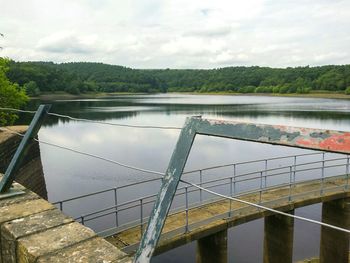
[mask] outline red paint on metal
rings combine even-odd
[[[302,138],[300,138],[296,140],[296,144],[300,146],[311,147],[313,147],[318,146],[319,142],[318,140],[307,138],[309,139]]]
[[[320,142],[320,147],[324,149],[333,150],[350,152],[350,133],[345,133],[343,134],[335,134],[328,138]]]

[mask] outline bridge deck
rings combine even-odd
[[[157,254],[161,253],[219,231],[237,225],[266,216],[272,214],[270,212],[255,208],[235,201],[231,201],[231,217],[230,214],[230,200],[219,200],[197,207],[192,208],[188,210],[188,217],[189,231],[185,231],[186,221],[186,215],[185,211],[179,212],[169,215],[164,226],[161,239],[156,250]],[[297,208],[317,203],[350,196],[349,187],[346,187],[348,180],[345,175],[335,177],[325,178],[323,183],[321,179],[298,183],[289,188],[289,186],[277,187],[266,190],[254,192],[240,196],[240,199],[256,203],[262,202],[263,205],[283,211],[288,211]],[[140,240],[141,234],[141,230],[140,226],[136,226],[106,238],[110,243],[130,254],[134,253]],[[320,189],[323,189],[322,193]]]

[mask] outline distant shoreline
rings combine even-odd
[[[223,92],[200,93],[198,92],[170,92],[165,94],[177,94],[200,95],[213,95],[236,96],[260,96],[283,97],[287,97],[310,98],[317,98],[340,99],[350,99],[350,95],[343,94],[339,93],[329,93],[325,92],[319,93],[312,93],[302,94],[294,93],[290,94],[270,93],[245,93]],[[159,93],[130,93],[126,92],[106,93],[93,93],[71,94],[63,92],[53,93],[43,94],[36,97],[29,97],[34,100],[37,99],[50,101],[51,100],[79,99],[87,99],[100,98],[112,96],[125,95],[142,95],[161,94]]]

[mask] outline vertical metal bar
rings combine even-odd
[[[202,178],[203,180],[202,175],[202,170],[199,171],[200,179],[200,185],[202,188],[202,182],[203,184]],[[201,205],[203,200],[202,197],[202,189],[198,190],[200,191],[200,203]]]
[[[63,202],[61,202],[63,201],[59,202],[59,205],[60,211],[63,211]]]
[[[84,225],[85,223],[84,215],[82,215],[81,218],[81,224]]]
[[[141,237],[143,233],[143,200],[141,197],[140,202],[140,225]]]
[[[294,168],[293,175],[294,178],[293,179],[295,185],[296,179],[296,172],[297,160],[297,156],[294,156],[294,166],[293,164]]]
[[[19,168],[29,148],[28,147],[33,139],[37,134],[51,106],[52,105],[40,105],[33,118],[29,127],[15,153],[6,171],[4,176],[0,182],[0,193],[7,192],[10,188],[15,178],[15,175]]]
[[[267,171],[268,165],[268,161],[266,158],[265,163],[265,189],[267,186]]]
[[[236,179],[235,181],[236,171],[236,164],[234,164],[233,167],[233,193],[236,194],[236,181],[235,183]]]
[[[262,201],[262,194],[263,180],[263,173],[261,170],[260,175],[260,188],[259,199],[259,203],[263,202]]]
[[[323,195],[324,182],[325,168],[325,154],[323,151],[322,156],[322,167],[321,182],[321,187],[320,194]]]
[[[230,195],[232,198],[233,194],[233,179],[234,178],[230,177]],[[232,201],[230,198],[230,202],[229,217],[233,216],[232,215]]]
[[[289,175],[290,173],[289,188],[289,193],[288,200],[291,201],[292,199],[292,166],[290,166],[290,170]]]
[[[188,224],[188,187],[185,187],[185,201],[186,205],[185,203],[186,209],[185,211],[186,215],[186,225],[185,229],[186,233],[189,231]]]
[[[346,173],[347,177],[346,190],[349,186],[349,169],[350,161],[350,157],[348,154],[347,158]]]
[[[120,226],[119,225],[118,218],[118,203],[117,192],[117,188],[118,187],[114,188],[114,194],[115,208],[116,210],[115,215],[115,219],[116,227]]]

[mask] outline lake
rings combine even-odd
[[[161,94],[159,95],[135,95],[109,96],[105,98],[50,101],[52,112],[83,118],[119,124],[168,126],[182,127],[187,117],[200,115],[204,118],[210,118],[260,123],[350,131],[350,100],[257,96],[234,96]],[[179,130],[142,129],[122,127],[75,121],[49,116],[39,132],[39,139],[146,169],[165,172],[179,134]],[[135,171],[71,152],[41,144],[40,148],[49,200],[54,201],[112,187],[153,178],[155,175]],[[307,152],[306,150],[203,136],[197,136],[184,170],[190,170],[222,164],[303,153]],[[257,220],[229,230],[229,254],[230,262],[262,262],[263,236],[263,220]],[[320,227],[296,220],[294,240],[294,260],[318,255]],[[153,262],[195,262],[195,242],[153,258]],[[296,214],[320,221],[320,204],[295,210]],[[104,207],[102,203],[76,205],[69,208],[70,214],[74,216],[90,211],[92,207]],[[32,116],[28,114],[22,114],[18,123],[28,123]],[[35,110],[41,102],[33,99],[27,109]],[[95,230],[99,230],[99,224],[91,225]],[[158,190],[153,187],[147,190],[154,191]],[[124,198],[130,197],[131,193],[127,193]]]

